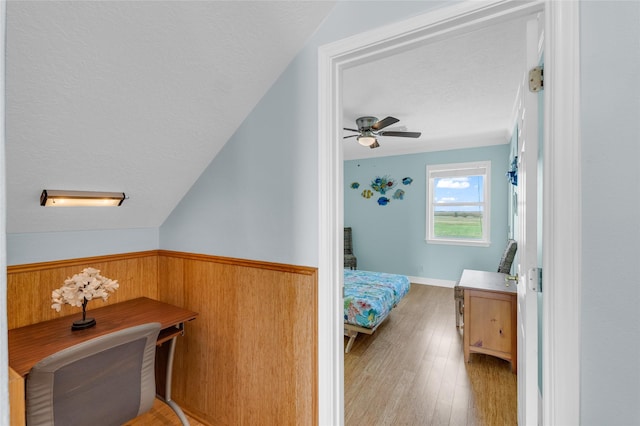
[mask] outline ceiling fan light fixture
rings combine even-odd
[[[414,138],[418,138],[421,136],[421,132],[394,131],[382,130],[400,121],[397,118],[389,116],[379,121],[376,117],[370,116],[356,118],[357,129],[353,128],[342,128],[345,130],[357,133],[356,134],[344,136],[344,139],[356,137],[359,144],[366,147],[373,148],[371,149],[380,147],[380,144],[378,143],[377,136],[405,137]]]
[[[358,143],[362,145],[363,146],[370,146],[374,145],[377,141],[377,140],[374,135],[369,135],[365,134],[358,137],[357,138]]]

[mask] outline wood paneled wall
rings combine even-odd
[[[199,312],[198,318],[186,325],[185,337],[178,339],[174,364],[172,396],[186,412],[204,423],[215,425],[251,425],[255,424],[300,425],[316,425],[318,417],[317,392],[317,269],[313,268],[159,250],[153,251],[9,267],[7,285],[8,325],[10,329],[66,315],[78,314],[79,309],[65,306],[60,314],[50,308],[50,292],[61,286],[64,280],[88,266],[100,269],[102,274],[120,282],[120,287],[109,299],[107,304],[145,296],[177,305]],[[104,303],[100,300],[89,303],[98,306]]]
[[[317,423],[317,269],[162,251],[160,255],[159,292],[161,300],[199,312],[198,318],[187,325],[186,333],[176,352],[173,396],[190,414],[204,422],[217,425],[312,425]]]
[[[87,306],[87,312],[94,308],[143,296],[158,299],[158,251],[141,252],[59,261],[11,266],[7,267],[7,303],[8,329],[11,329],[67,315],[81,315],[81,308],[64,305],[59,313],[51,308],[51,292],[61,287],[66,279],[88,267],[99,269],[102,275],[119,281],[120,287],[116,292],[112,293],[106,303],[102,299],[90,301]]]

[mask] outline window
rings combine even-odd
[[[427,206],[426,225],[427,233],[426,238],[428,243],[472,245],[488,246],[490,242],[490,161],[427,166]]]

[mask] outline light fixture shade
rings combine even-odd
[[[120,206],[123,202],[126,195],[122,192],[105,192],[81,191],[45,190],[42,191],[40,199],[40,206],[67,207],[89,206],[93,207],[114,206]]]
[[[358,143],[364,146],[370,146],[376,143],[377,139],[372,135],[364,135],[357,137]]]

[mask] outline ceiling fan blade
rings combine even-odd
[[[357,134],[355,135],[344,136],[343,139],[351,138],[353,137],[357,137],[361,135]]]
[[[382,131],[384,132],[379,132],[378,135],[383,136],[407,137],[413,138],[417,138],[421,136],[421,132],[415,132],[393,131]]]
[[[400,121],[399,119],[389,116],[385,118],[381,120],[380,120],[371,126],[371,129],[376,130],[380,130],[388,126],[396,123]]]
[[[379,144],[377,141],[377,139],[371,146],[370,144],[370,148],[373,149],[381,146]]]
[[[360,131],[356,129],[346,128],[342,128],[345,130],[357,132],[361,132]]]

